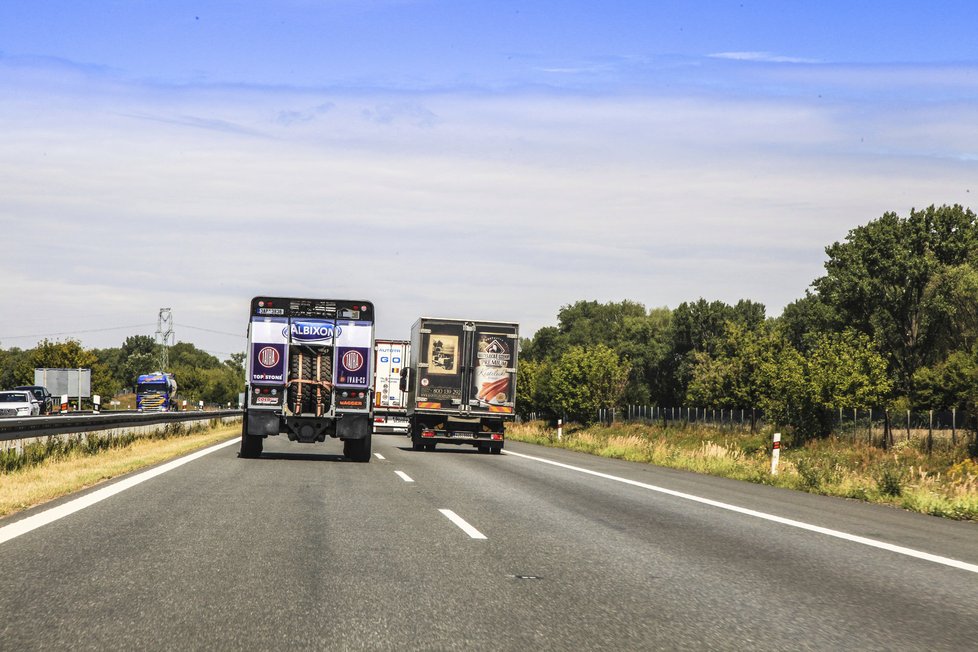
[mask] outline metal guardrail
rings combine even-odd
[[[119,428],[134,427],[164,423],[206,420],[238,416],[242,416],[242,410],[158,412],[149,413],[139,412],[118,412],[108,411],[95,414],[74,414],[17,418],[0,418],[0,442],[62,434],[81,433]]]

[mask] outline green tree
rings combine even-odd
[[[550,378],[550,394],[554,410],[559,414],[582,423],[590,423],[596,418],[598,409],[620,407],[622,398],[628,378],[629,365],[622,362],[616,352],[604,344],[598,344],[591,347],[571,346],[552,367]]]
[[[552,414],[546,389],[550,370],[550,363],[546,361],[520,359],[518,370],[516,388],[516,408],[519,415],[524,418],[533,413],[548,415]]]
[[[913,403],[921,408],[942,410],[954,408],[973,412],[978,402],[978,363],[974,352],[954,351],[944,360],[937,364],[919,369],[916,373],[914,381],[915,391]]]
[[[0,350],[0,388],[7,388],[16,386],[33,384],[34,377],[33,368],[28,358],[28,351],[15,347],[8,350]]]
[[[911,212],[907,219],[890,212],[864,226],[851,230],[844,243],[837,242],[825,249],[829,259],[825,264],[826,274],[813,283],[823,301],[838,312],[844,323],[868,335],[881,346],[902,395],[912,396],[916,371],[947,356],[946,348],[959,308],[960,295],[953,291],[969,288],[970,283],[959,277],[960,283],[947,282],[952,275],[950,268],[974,264],[978,245],[978,226],[975,214],[956,205]]]
[[[137,376],[163,370],[159,369],[159,350],[158,345],[152,337],[144,335],[134,335],[126,338],[119,350],[117,355],[106,354],[106,362],[120,388],[135,391]]]
[[[780,317],[776,321],[784,336],[797,350],[805,352],[809,350],[812,339],[820,334],[830,332],[836,332],[842,329],[834,310],[817,294],[807,291],[805,297],[788,304],[784,309]]]
[[[818,405],[826,408],[863,409],[880,406],[888,400],[892,387],[892,383],[887,373],[886,362],[876,349],[867,335],[848,329],[841,333],[820,335],[807,359],[811,389]]]
[[[773,341],[768,328],[763,327],[753,330],[744,325],[733,322],[727,322],[724,336],[717,342],[713,356],[703,351],[692,353],[692,373],[687,398],[692,404],[703,407],[754,408],[760,403],[764,388],[762,371],[765,363],[771,360],[773,351]]]
[[[673,385],[663,391],[665,402],[679,403],[686,399],[695,368],[705,357],[712,358],[723,341],[728,322],[738,324],[752,331],[764,322],[764,305],[741,299],[735,307],[720,301],[708,302],[702,298],[693,303],[683,302],[673,312],[671,327],[671,351],[664,364],[672,379]]]

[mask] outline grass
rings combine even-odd
[[[53,438],[29,447],[21,457],[30,461],[22,464],[12,463],[13,453],[4,452],[4,460],[14,468],[0,471],[0,516],[5,516],[66,495],[128,473],[172,459],[239,435],[241,424],[222,424],[217,420],[213,425],[182,428],[176,423],[158,435],[138,437],[128,435],[110,440],[106,437],[93,437],[86,441],[80,438],[74,438],[59,443]]]
[[[831,438],[793,445],[789,438],[783,443],[778,475],[770,474],[770,433],[749,434],[737,430],[695,426],[667,426],[631,423],[582,427],[565,426],[563,441],[556,441],[556,431],[540,421],[512,425],[507,431],[509,439],[580,451],[601,456],[668,467],[826,495],[838,496],[892,505],[910,510],[954,519],[978,521],[978,463],[969,457],[965,446],[945,445],[927,455],[922,449],[923,441],[900,442],[887,452],[863,442]]]

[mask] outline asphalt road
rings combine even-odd
[[[891,509],[513,443],[502,456],[482,455],[467,447],[414,453],[403,436],[375,436],[371,464],[345,462],[338,441],[312,447],[270,439],[260,460],[237,459],[235,446],[224,447],[51,523],[0,543],[0,650],[100,649],[641,650],[659,649],[814,650],[968,650],[978,642],[978,527]],[[765,518],[766,514],[940,557],[929,560]],[[71,504],[67,499],[0,522],[0,531],[50,509]]]

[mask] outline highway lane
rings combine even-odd
[[[343,461],[336,441],[314,448],[271,439],[261,460],[238,460],[233,446],[212,453],[68,517],[0,545],[0,649],[268,649],[272,648],[397,649],[969,649],[978,638],[978,574],[798,529],[515,455],[480,455],[468,447],[414,453],[403,437],[379,436],[373,450],[384,457],[366,465]],[[978,564],[978,529],[974,526],[876,507],[509,442],[508,450],[691,494]],[[487,538],[474,539],[439,511],[449,509]]]

